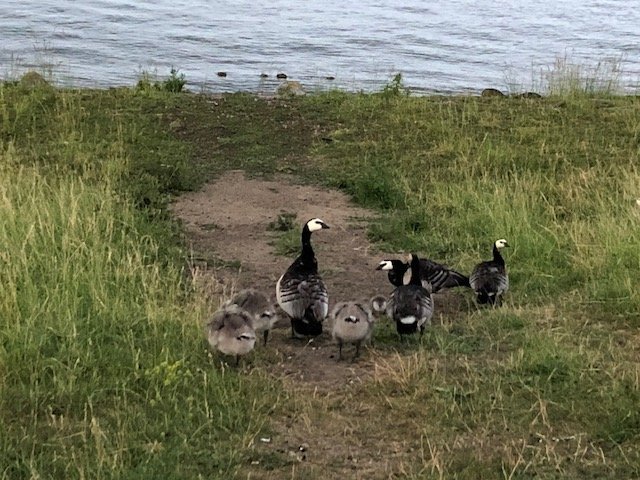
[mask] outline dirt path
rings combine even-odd
[[[174,213],[183,221],[197,258],[224,260],[215,268],[215,274],[224,285],[236,283],[238,288],[255,287],[273,296],[276,282],[297,254],[287,257],[275,254],[272,244],[280,232],[269,231],[269,225],[282,213],[296,213],[297,232],[305,221],[313,217],[320,217],[332,227],[314,235],[312,239],[320,270],[327,284],[332,302],[357,298],[368,298],[378,292],[388,293],[389,286],[384,275],[374,269],[380,259],[380,254],[374,254],[365,232],[366,222],[371,216],[371,212],[353,206],[345,195],[339,192],[293,183],[291,178],[283,176],[271,181],[246,178],[241,171],[231,171],[200,191],[182,195],[173,206]]]
[[[391,289],[384,273],[375,271],[375,267],[384,254],[375,251],[366,238],[366,221],[372,217],[371,212],[356,207],[340,192],[293,183],[293,178],[283,176],[268,180],[246,178],[243,172],[231,171],[199,191],[180,196],[172,207],[174,214],[182,220],[197,263],[206,263],[209,273],[217,278],[218,294],[228,296],[240,288],[255,287],[275,297],[275,283],[297,254],[286,257],[275,254],[272,244],[281,233],[268,230],[270,225],[282,212],[295,213],[298,232],[304,222],[313,217],[321,217],[331,228],[315,234],[312,239],[320,270],[327,285],[331,302],[368,298],[377,293],[388,294]],[[256,447],[293,459],[291,465],[267,472],[258,465],[244,473],[251,478],[281,478],[284,473],[290,478],[389,478],[402,464],[404,455],[396,455],[392,460],[382,452],[389,448],[383,427],[371,439],[359,425],[371,422],[368,407],[332,411],[329,405],[349,402],[363,384],[371,379],[381,358],[396,354],[390,351],[366,351],[357,362],[336,362],[336,349],[327,333],[309,343],[291,339],[288,324],[282,329],[274,331],[268,347],[257,352],[269,361],[259,362],[268,372],[283,380],[300,399],[310,399],[298,414],[271,422],[278,432],[270,443]],[[403,446],[395,445],[396,450],[403,451]]]

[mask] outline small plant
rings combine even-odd
[[[184,74],[179,72],[177,68],[172,67],[168,78],[161,82],[154,79],[157,76],[145,71],[142,72],[136,86],[137,91],[149,92],[154,90],[159,91],[163,91],[173,93],[181,93],[186,83],[186,79]]]
[[[402,80],[402,73],[397,73],[389,83],[383,88],[382,92],[382,96],[386,98],[395,97],[402,95],[408,96],[410,92],[405,87]]]
[[[270,222],[268,226],[268,230],[273,231],[287,232],[296,228],[296,223],[297,214],[293,212],[281,212],[274,221]]]
[[[173,93],[178,93],[182,91],[186,81],[184,73],[178,73],[178,69],[172,67],[170,71],[170,76],[163,82],[162,86],[163,90]]]
[[[154,89],[157,83],[152,80],[152,75],[147,71],[142,71],[142,72],[136,85],[136,89],[140,91],[149,91]]]

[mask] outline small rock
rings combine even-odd
[[[483,97],[504,97],[505,95],[504,93],[497,89],[493,88],[484,88],[486,89],[482,90],[481,95]]]
[[[260,78],[268,78],[269,76],[269,75],[265,73],[261,73],[260,76]]]
[[[227,75],[227,73],[223,71],[219,71],[218,73],[217,71],[217,76],[220,77],[226,77]]]
[[[296,81],[284,81],[278,88],[276,93],[280,96],[298,96],[305,95],[306,93],[303,88],[301,83]]]
[[[276,75],[276,78],[281,79],[286,79],[287,77],[288,76],[284,73],[281,72]]]
[[[326,76],[325,79],[331,81],[331,80],[335,80],[335,77],[333,76]]]
[[[542,98],[542,95],[539,94],[535,92],[524,92],[515,96],[517,96],[519,98],[533,99],[537,99]]]
[[[43,76],[37,72],[33,71],[28,71],[20,78],[19,82],[20,86],[31,89],[40,87],[49,86],[49,83],[45,80]]]

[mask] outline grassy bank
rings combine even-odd
[[[330,419],[337,425],[351,425],[358,439],[381,439],[401,449],[383,454],[402,459],[393,471],[398,478],[627,478],[640,477],[640,342],[640,294],[636,285],[640,263],[640,198],[638,98],[575,92],[539,99],[405,96],[397,84],[376,95],[329,93],[290,99],[259,99],[242,93],[215,98],[150,90],[60,91],[0,86],[0,219],[0,414],[3,426],[0,439],[3,478],[139,478],[143,476],[228,478],[251,458],[249,446],[254,436],[268,427],[269,414],[283,415],[281,396],[293,395],[296,415],[307,418],[311,429]],[[181,283],[182,252],[177,231],[165,212],[167,197],[230,168],[242,168],[257,176],[285,172],[348,191],[358,203],[379,210],[380,220],[370,226],[370,237],[391,250],[414,250],[467,271],[480,259],[489,257],[492,241],[503,236],[514,246],[506,255],[513,286],[501,310],[464,311],[431,330],[416,348],[396,353],[382,332],[374,379],[349,389],[348,396],[287,394],[261,371],[259,357],[249,375],[212,368],[199,328],[208,309],[207,299],[186,292]],[[270,459],[275,475],[292,475],[286,458]],[[300,478],[326,478],[326,472],[299,465]]]
[[[247,459],[247,448],[253,437],[264,429],[266,415],[277,401],[278,392],[256,372],[246,376],[214,368],[203,341],[202,326],[212,299],[189,293],[182,282],[184,260],[174,227],[165,211],[167,195],[191,184],[185,146],[167,136],[157,119],[160,112],[174,101],[172,95],[140,96],[132,91],[87,92],[57,91],[42,86],[34,89],[5,84],[0,89],[0,371],[0,478],[195,478],[199,476],[229,478]]]

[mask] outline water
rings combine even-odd
[[[173,65],[186,75],[191,90],[270,92],[278,85],[274,75],[282,71],[310,88],[321,89],[335,87],[351,90],[378,90],[397,72],[402,72],[404,84],[420,92],[476,92],[486,87],[525,89],[542,89],[541,77],[558,57],[568,57],[574,63],[593,66],[600,62],[622,65],[619,81],[625,90],[637,92],[640,78],[640,11],[635,3],[618,0],[586,0],[509,2],[497,0],[361,0],[349,3],[343,0],[304,1],[206,0],[139,1],[127,0],[0,0],[0,76],[11,77],[31,67],[52,69],[56,79],[65,85],[99,87],[134,85],[143,70],[165,76]],[[216,75],[220,70],[228,74],[223,78]],[[269,79],[260,79],[261,72],[269,75]]]

